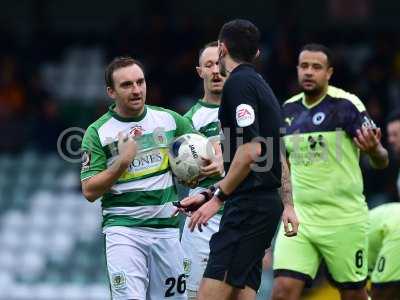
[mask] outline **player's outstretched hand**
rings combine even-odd
[[[380,145],[381,136],[382,136],[380,128],[376,128],[374,129],[365,127],[361,127],[363,128],[357,130],[357,135],[353,139],[358,148],[362,151],[368,154],[374,153],[378,148]]]
[[[137,145],[135,141],[130,135],[120,132],[118,135],[118,147],[119,159],[121,163],[128,165],[132,162],[137,153]]]
[[[196,211],[199,208],[206,202],[205,196],[201,194],[197,194],[192,196],[187,197],[182,200],[177,202],[173,202],[173,205],[176,206],[176,210],[174,211],[173,216],[177,215],[178,213],[182,213],[188,216],[191,216],[192,212]]]
[[[298,231],[299,223],[299,221],[296,214],[293,206],[289,204],[288,204],[284,206],[284,210],[282,214],[282,221],[284,225],[285,236],[290,237],[296,236]]]
[[[222,155],[221,158],[218,158],[214,160],[207,158],[201,157],[201,158],[203,162],[204,166],[201,167],[201,171],[200,175],[206,177],[212,175],[217,175],[215,174],[222,175],[224,172],[224,168],[223,164]]]
[[[207,226],[207,224],[208,220],[216,214],[222,205],[223,204],[217,197],[213,197],[212,199],[207,202],[198,209],[191,215],[190,220],[188,227],[189,227],[191,232],[193,232],[197,225],[199,231],[202,232],[202,226]]]

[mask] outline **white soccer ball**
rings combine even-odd
[[[185,134],[175,139],[170,146],[169,153],[169,160],[171,169],[175,176],[184,182],[190,182],[197,179],[200,175],[200,167],[203,166],[204,162],[201,157],[213,160],[215,157],[215,152],[213,146],[207,138],[198,134]]]

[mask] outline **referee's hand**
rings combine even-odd
[[[282,214],[282,221],[284,225],[285,236],[290,237],[296,236],[298,231],[299,223],[299,221],[295,212],[293,205],[288,204],[284,206],[284,210]]]

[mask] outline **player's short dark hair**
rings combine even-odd
[[[400,121],[400,110],[398,109],[390,113],[386,119],[386,123],[388,124],[395,121]]]
[[[217,47],[218,45],[218,41],[214,41],[210,42],[206,44],[199,50],[199,54],[198,57],[200,63],[200,59],[202,55],[205,50],[206,49],[210,47]]]
[[[327,47],[321,44],[315,43],[310,43],[305,45],[301,48],[300,53],[304,51],[319,52],[321,52],[325,54],[327,58],[328,67],[331,67],[333,63],[333,55],[331,50]]]
[[[114,86],[113,75],[114,71],[115,71],[121,68],[127,67],[133,65],[138,65],[142,70],[144,73],[144,68],[142,63],[139,61],[129,56],[118,56],[120,57],[115,57],[107,66],[105,72],[105,82],[107,87],[109,87],[113,88]]]
[[[240,19],[236,19],[231,21],[224,24],[219,33],[219,41],[224,43],[228,50],[229,54],[235,61],[244,62],[252,62],[256,55],[259,47],[260,37],[260,32],[258,28],[251,22],[247,20]]]

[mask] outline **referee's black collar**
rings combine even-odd
[[[247,63],[242,63],[237,66],[237,67],[232,70],[231,74],[233,74],[238,71],[246,69],[250,69],[254,70],[255,68],[253,64]]]

